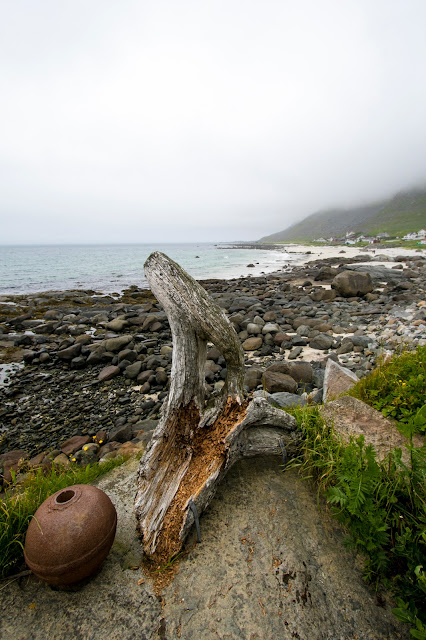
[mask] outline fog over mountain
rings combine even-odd
[[[426,188],[421,189],[414,189],[396,194],[391,198],[380,201],[371,202],[362,206],[340,209],[331,209],[314,213],[300,221],[283,230],[262,238],[262,242],[308,242],[319,239],[340,238],[345,238],[346,233],[362,234],[368,236],[375,236],[381,233],[386,233],[392,238],[403,237],[406,233],[416,232],[426,227]]]
[[[232,0],[222,1],[121,0],[75,0],[71,2],[16,0],[2,3],[0,27],[0,117],[3,125],[0,140],[0,243],[135,242],[253,240],[276,232],[321,209],[351,207],[387,198],[401,190],[426,184],[426,85],[424,81],[426,4],[421,0],[277,1]]]

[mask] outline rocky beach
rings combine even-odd
[[[150,291],[133,286],[119,295],[111,296],[87,290],[60,291],[16,296],[2,296],[0,300],[0,358],[2,373],[0,419],[0,470],[4,481],[9,481],[11,469],[19,470],[18,460],[34,465],[68,464],[70,460],[85,464],[93,460],[113,458],[119,452],[133,453],[143,449],[157,423],[169,384],[173,346],[167,318]],[[245,355],[245,386],[248,394],[261,393],[278,406],[322,402],[325,364],[329,358],[338,362],[360,378],[372,370],[380,355],[403,345],[426,344],[426,257],[420,252],[399,256],[363,254],[347,257],[345,249],[335,250],[333,256],[311,259],[308,251],[305,264],[260,277],[248,277],[231,280],[204,280],[202,284],[215,302],[224,310],[239,336]],[[206,368],[207,393],[212,395],[220,390],[226,376],[226,363],[213,344],[209,350]]]
[[[223,639],[279,637],[306,640],[388,640],[408,638],[410,633],[391,613],[392,602],[386,593],[376,594],[363,582],[360,559],[344,549],[342,529],[317,504],[317,497],[308,484],[300,481],[295,470],[284,473],[278,457],[239,461],[230,471],[201,521],[203,544],[198,545],[192,531],[173,581],[158,594],[144,572],[133,509],[138,460],[157,424],[169,388],[173,347],[167,316],[149,290],[132,287],[115,296],[89,290],[78,290],[0,297],[1,402],[0,407],[0,472],[3,485],[30,467],[49,467],[111,459],[120,453],[137,454],[98,482],[116,505],[119,523],[115,543],[101,571],[87,583],[57,592],[31,575],[3,585],[0,633],[12,640],[40,640],[46,637],[124,639],[219,638]],[[330,391],[329,371],[338,363],[353,381],[372,371],[380,356],[399,348],[426,344],[426,259],[421,252],[398,256],[364,254],[352,256],[341,247],[330,256],[306,254],[306,263],[260,277],[201,281],[213,300],[224,310],[238,335],[245,355],[245,388],[248,395],[261,395],[277,407],[324,403]],[[226,364],[220,352],[211,344],[205,370],[207,394],[219,393],[226,376]],[[372,414],[358,415],[360,423],[371,425]],[[389,431],[384,438],[389,448]]]

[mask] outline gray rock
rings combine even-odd
[[[130,379],[133,379],[138,378],[137,377],[140,372],[142,366],[142,362],[138,361],[137,361],[125,367],[125,376]]]
[[[326,350],[332,347],[334,341],[332,337],[327,334],[321,333],[310,340],[310,347],[314,349],[322,350]]]
[[[289,361],[290,360],[293,360],[297,358],[303,351],[303,348],[300,346],[294,346],[296,347],[292,348],[288,356]]]
[[[58,357],[65,360],[71,360],[79,355],[81,350],[81,344],[77,343],[57,352],[57,357]]]
[[[133,426],[130,422],[123,425],[116,427],[110,431],[108,435],[109,441],[114,441],[122,443],[126,442],[132,439],[133,435]]]
[[[332,287],[337,290],[340,295],[344,297],[351,297],[362,296],[372,291],[373,289],[372,280],[370,274],[365,272],[355,272],[346,270],[338,274],[332,281]]]
[[[250,335],[257,335],[262,333],[262,326],[258,325],[260,324],[253,323],[249,323],[247,326],[246,330],[249,336]]]
[[[261,383],[262,375],[263,373],[261,369],[254,367],[248,368],[245,373],[244,385],[248,390],[252,390],[257,388],[257,386]]]
[[[365,439],[366,445],[370,444],[376,449],[378,460],[383,460],[392,448],[401,448],[403,452],[403,459],[405,463],[409,463],[409,454],[406,446],[408,442],[399,432],[394,421],[387,419],[378,411],[356,398],[349,396],[344,396],[324,405],[321,412],[325,420],[333,426],[335,432],[341,436],[345,442],[349,442],[350,436],[357,437],[362,434]],[[423,443],[419,440],[415,443],[418,447]]]
[[[254,351],[260,348],[261,347],[263,342],[262,337],[253,337],[247,339],[243,342],[242,346],[245,351]]]
[[[327,360],[324,377],[323,396],[323,402],[329,402],[352,387],[358,380],[357,376],[350,370],[340,365],[331,358]]]
[[[286,408],[294,406],[305,406],[307,403],[306,397],[295,394],[286,392],[279,392],[271,394],[271,398],[275,404],[282,408]]]
[[[104,382],[120,374],[122,370],[118,367],[113,365],[111,365],[102,369],[100,373],[98,375],[98,379],[100,382]]]
[[[120,317],[116,318],[106,324],[105,327],[107,330],[114,331],[121,331],[128,326],[128,323],[124,315]]]
[[[133,336],[129,335],[124,335],[115,338],[111,338],[107,339],[103,342],[103,346],[105,347],[106,351],[114,352],[115,353],[121,350],[133,340]]]
[[[137,353],[133,350],[129,349],[125,349],[121,351],[118,354],[117,358],[118,362],[121,362],[122,360],[126,360],[130,362],[130,363],[134,362],[137,358]]]
[[[313,378],[313,369],[310,363],[302,361],[295,362],[281,361],[277,361],[268,367],[268,371],[278,371],[292,377],[295,381],[300,382],[311,383]]]
[[[274,323],[266,323],[263,327],[261,332],[265,335],[269,333],[274,334],[278,333],[280,332],[280,328],[278,324]]]
[[[263,383],[264,387],[268,392],[272,393],[284,391],[288,392],[293,393],[297,390],[297,382],[289,375],[267,369],[264,374],[263,379]]]

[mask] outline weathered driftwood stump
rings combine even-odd
[[[238,337],[223,311],[215,304],[204,289],[177,264],[163,254],[155,252],[146,261],[145,270],[151,289],[167,314],[173,337],[173,353],[170,392],[163,408],[162,417],[140,464],[135,505],[138,527],[146,554],[159,562],[165,562],[179,551],[194,519],[189,503],[192,498],[199,515],[210,502],[219,483],[233,463],[243,457],[264,454],[281,454],[280,439],[290,455],[296,450],[299,439],[295,419],[284,411],[273,408],[261,397],[246,402],[243,395],[244,357]],[[207,344],[210,340],[226,359],[227,375],[221,394],[210,403],[205,403],[205,368]]]

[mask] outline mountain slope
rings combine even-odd
[[[419,189],[397,194],[392,198],[361,207],[346,209],[335,209],[314,213],[298,223],[291,226],[284,230],[261,239],[261,242],[304,242],[314,240],[318,238],[341,237],[350,231],[367,235],[375,235],[381,232],[387,232],[391,235],[402,236],[409,232],[426,228],[426,189]]]

